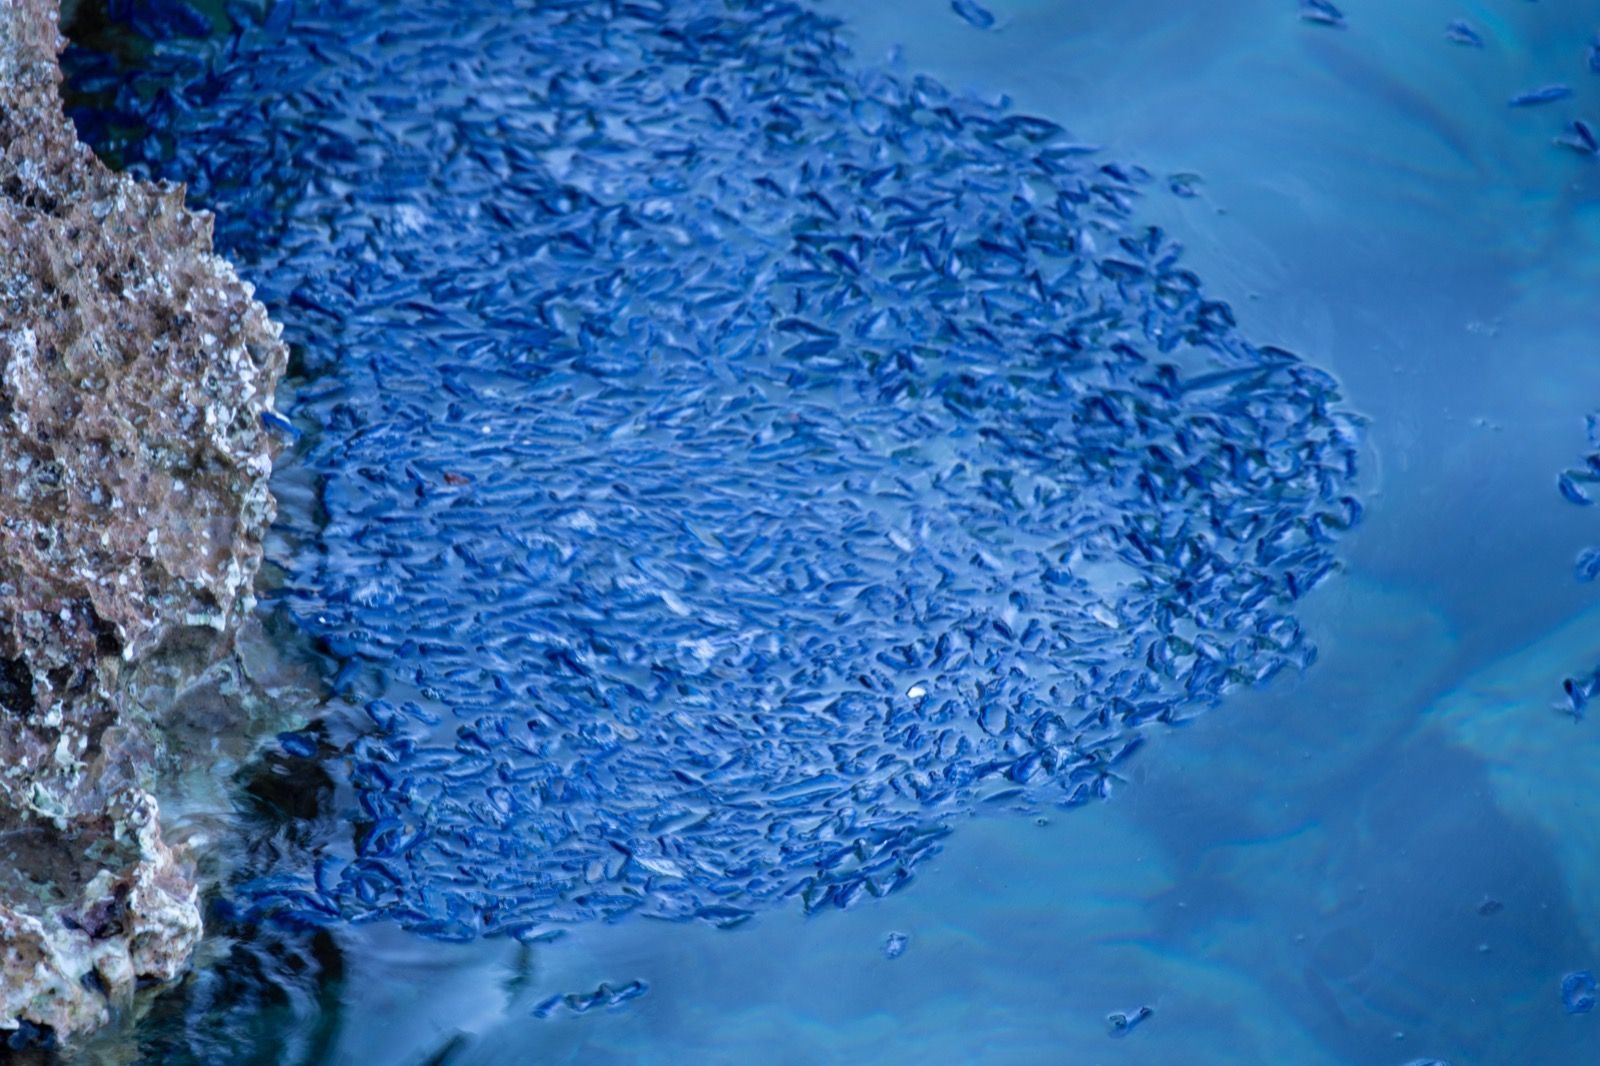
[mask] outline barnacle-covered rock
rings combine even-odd
[[[175,978],[201,932],[196,890],[184,856],[163,842],[155,801],[144,788],[156,740],[123,692],[133,663],[177,660],[187,676],[228,652],[236,624],[252,604],[251,589],[273,503],[267,487],[275,444],[261,422],[287,358],[276,327],[227,262],[211,253],[211,219],[185,208],[182,187],[144,184],[107,170],[76,137],[58,98],[60,40],[56,0],[0,0],[0,967],[0,1030],[42,1042],[90,1028],[138,984]]]

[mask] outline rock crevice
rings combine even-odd
[[[49,1042],[94,1028],[137,987],[180,974],[201,932],[197,890],[185,856],[165,843],[149,782],[150,723],[125,692],[132,664],[179,658],[191,672],[228,653],[238,623],[250,609],[263,535],[275,512],[267,484],[277,444],[262,422],[287,358],[277,328],[230,265],[211,251],[211,217],[185,207],[181,186],[141,183],[106,169],[78,139],[60,104],[58,0],[0,0],[0,1043]]]

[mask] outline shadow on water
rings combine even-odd
[[[936,1],[895,0],[846,13],[863,55],[904,44],[908,66],[987,93],[1011,92],[1026,112],[1073,117],[1076,132],[1162,174],[1198,173],[1200,196],[1150,198],[1147,215],[1184,239],[1194,268],[1236,305],[1255,334],[1293,346],[1336,370],[1373,423],[1376,492],[1366,530],[1348,544],[1349,576],[1311,599],[1306,620],[1323,653],[1309,675],[1246,694],[1148,747],[1113,802],[1074,814],[1041,813],[966,822],[914,891],[814,919],[776,911],[736,931],[630,923],[577,930],[549,945],[435,945],[380,927],[317,929],[245,920],[224,886],[209,903],[207,952],[188,981],[106,1046],[106,1061],[189,1062],[377,1063],[971,1061],[1384,1063],[1436,1057],[1462,1063],[1591,1061],[1600,1049],[1592,1018],[1565,1016],[1556,992],[1561,973],[1600,962],[1585,854],[1586,779],[1523,736],[1572,728],[1544,705],[1587,648],[1577,639],[1546,649],[1543,636],[1590,601],[1569,579],[1571,558],[1590,532],[1552,496],[1553,475],[1581,448],[1581,414],[1600,391],[1600,370],[1582,339],[1594,332],[1596,167],[1549,150],[1565,112],[1506,109],[1510,93],[1561,77],[1580,88],[1576,109],[1600,100],[1580,62],[1590,28],[1575,3],[1476,5],[1487,48],[1454,50],[1440,38],[1453,4],[1345,5],[1352,25],[1342,34],[1298,23],[1282,4],[1246,0],[1212,9],[1155,0],[1112,6],[996,1],[997,31],[977,34]],[[327,817],[349,803],[319,757],[343,741],[311,734],[254,765],[241,780],[241,878],[292,867],[338,829]],[[546,996],[640,977],[651,994],[612,1011],[532,1018]],[[119,22],[84,11],[83,42],[138,64]],[[1156,1013],[1119,1040],[1104,1019],[1148,1003]],[[79,101],[92,104],[97,66],[68,59]],[[150,131],[88,126],[84,138],[112,146]],[[905,956],[887,960],[880,948],[888,931],[907,936]],[[1586,732],[1555,741],[1594,756]]]

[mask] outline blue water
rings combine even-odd
[[[693,265],[703,283],[637,274],[573,299],[642,301],[658,333],[539,361],[568,319],[486,321],[505,287],[572,277],[599,257],[478,212],[539,116],[461,156],[451,197],[411,196],[462,138],[526,107],[526,66],[465,90],[480,68],[413,65],[449,122],[338,109],[364,81],[404,102],[404,87],[296,44],[345,34],[361,54],[360,20],[318,27],[305,11],[268,23],[323,91],[314,126],[269,121],[289,75],[263,81],[265,123],[208,125],[206,94],[185,122],[220,134],[208,166],[267,159],[274,139],[295,165],[235,185],[189,173],[193,197],[219,210],[219,237],[296,337],[307,378],[283,403],[310,433],[285,478],[279,604],[325,643],[336,692],[325,728],[288,742],[301,756],[273,763],[322,797],[284,827],[256,818],[249,878],[225,889],[212,918],[242,945],[159,1006],[139,1037],[151,1062],[233,1055],[296,1062],[756,1061],[1585,1063],[1600,1049],[1592,1016],[1563,1011],[1562,975],[1596,965],[1593,730],[1559,714],[1560,679],[1600,663],[1600,632],[1571,564],[1593,525],[1555,492],[1555,475],[1586,448],[1582,417],[1593,397],[1594,163],[1549,143],[1600,97],[1583,55],[1590,29],[1578,4],[1347,5],[1344,30],[1304,23],[1289,4],[994,5],[986,31],[940,4],[902,1],[839,13],[854,72],[886,64],[899,85],[931,73],[976,117],[1001,94],[1104,151],[1026,184],[1074,180],[1104,158],[1147,168],[1134,205],[1093,214],[1132,235],[1157,224],[1187,248],[1183,263],[1240,323],[1205,331],[1217,366],[1251,365],[1269,343],[1333,374],[1256,381],[1243,427],[1306,439],[1293,410],[1332,407],[1368,415],[1358,477],[1299,496],[1221,477],[1165,500],[1133,487],[1152,456],[1118,433],[1093,457],[1112,473],[1073,482],[1065,525],[1042,499],[939,479],[952,461],[1037,480],[1085,455],[1081,436],[1048,437],[1057,452],[1015,449],[1031,414],[1140,385],[1149,367],[1112,360],[1091,381],[1041,387],[1021,333],[969,340],[993,311],[957,285],[955,333],[936,316],[895,320],[895,342],[943,337],[928,397],[978,396],[962,420],[849,362],[796,378],[801,354],[741,363],[700,339],[722,293],[750,283],[760,232],[702,249],[730,183],[774,174],[794,202],[772,206],[774,227],[844,205],[824,164],[878,153],[888,119],[824,102],[798,128],[835,133],[827,149],[759,144],[700,165],[716,186],[671,188],[677,167],[607,178],[659,184],[666,267]],[[958,579],[929,609],[988,610],[1016,637],[1044,582],[1038,551],[974,564],[973,523],[1006,544],[1084,542],[1066,650],[1033,643],[945,670],[960,696],[942,724],[900,666],[865,685],[890,707],[867,727],[790,738],[742,764],[749,798],[716,796],[728,823],[704,848],[654,845],[667,774],[749,746],[723,737],[686,749],[724,701],[824,688],[931,617],[899,611],[896,531]],[[1194,668],[1148,682],[1149,558],[1095,554],[1093,530],[1147,507],[1152,520],[1260,507],[1296,528],[1349,491],[1361,496],[1366,518],[1334,547],[1344,569],[1302,599],[1279,598],[1320,654],[1259,688]],[[749,496],[787,507],[713,512],[801,568],[850,554],[856,590],[886,585],[889,598],[841,605],[802,580],[768,608],[740,610],[752,574],[712,552],[706,508],[728,471],[719,411],[685,400],[737,395],[753,368],[781,381],[862,499],[898,470],[935,472],[879,508],[832,510],[802,489],[778,494],[771,469],[735,469]],[[622,768],[563,780],[569,853],[525,845],[530,811],[501,810],[470,775],[549,766],[573,753],[455,734],[494,715],[495,670],[557,711],[607,706],[605,729],[638,728],[604,686],[565,684],[585,668],[618,678],[624,640],[664,665],[675,690],[633,697],[678,715],[656,762],[609,735],[589,738]],[[1033,156],[944,131],[913,166],[883,181],[952,232],[1007,236],[1014,182]],[[1109,773],[1009,773],[1031,754],[1085,746],[983,725],[980,689],[996,683],[1033,726],[1052,700],[1084,696],[1069,732],[1108,698],[1172,705],[1099,723],[1114,747],[1148,741]],[[545,644],[480,647],[484,605],[507,587],[502,556],[474,541],[499,507],[524,515],[565,598],[507,605]],[[854,822],[797,826],[759,805],[838,739],[927,763],[860,774],[854,798],[799,792],[802,813]],[[674,593],[616,613],[606,648],[547,654],[594,603],[620,543]],[[599,432],[669,399],[688,412],[660,470],[647,447]],[[414,6],[406,18],[494,59],[518,38]],[[749,633],[794,634],[825,681],[774,677]],[[888,305],[874,295],[809,304],[793,316],[845,334]],[[1111,664],[1060,687],[1102,610],[1128,611],[1095,650]],[[555,162],[581,183],[607,171],[604,112],[590,141]],[[841,837],[872,842],[847,868],[783,898]],[[1202,581],[1156,591],[1217,621],[1227,592]],[[385,184],[360,183],[362,142],[410,152]],[[1146,435],[1228,405],[1199,392],[1165,407]],[[421,793],[398,780],[441,765],[470,778],[459,792]],[[1147,298],[1102,274],[1072,288],[1140,310]],[[1573,100],[1511,110],[1513,94],[1563,79]],[[1028,786],[983,818],[966,815],[993,780]],[[440,943],[472,924],[551,940]],[[920,728],[967,722],[943,742],[900,733],[894,699]],[[394,842],[385,833],[442,841],[461,870]],[[1467,17],[1486,40],[1480,51],[1444,40],[1449,20]],[[645,994],[581,1012],[590,993],[639,981]],[[474,501],[510,455],[518,460],[506,498]],[[398,617],[429,632],[409,652],[384,629]],[[710,922],[583,921],[638,910]],[[959,375],[1001,366],[1014,372],[982,392]],[[1000,271],[983,283],[1015,297],[1026,273]],[[544,890],[499,929],[500,900]],[[597,487],[650,486],[659,508]],[[640,349],[662,353],[650,368],[606,362]],[[405,305],[417,278],[435,279],[425,308]],[[1228,559],[1279,578],[1280,563],[1236,554]],[[285,904],[305,929],[259,925]],[[971,206],[937,204],[950,186],[971,188]],[[1152,1014],[1120,1036],[1108,1015]],[[831,208],[796,206],[809,185]],[[420,514],[396,532],[374,517]],[[834,283],[852,264],[818,258]],[[852,206],[894,211],[874,193]],[[1229,438],[1201,432],[1200,455]],[[494,253],[462,269],[463,249]]]

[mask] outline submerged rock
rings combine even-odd
[[[196,887],[185,856],[164,842],[148,778],[160,745],[145,704],[126,693],[135,665],[150,665],[176,688],[228,653],[237,623],[250,607],[263,534],[275,511],[267,486],[275,445],[262,420],[287,357],[277,329],[227,262],[211,253],[211,216],[186,210],[181,186],[142,183],[107,170],[77,138],[59,103],[57,0],[0,0],[0,938],[0,1030],[43,1043],[97,1026],[137,986],[176,978],[201,934]]]

